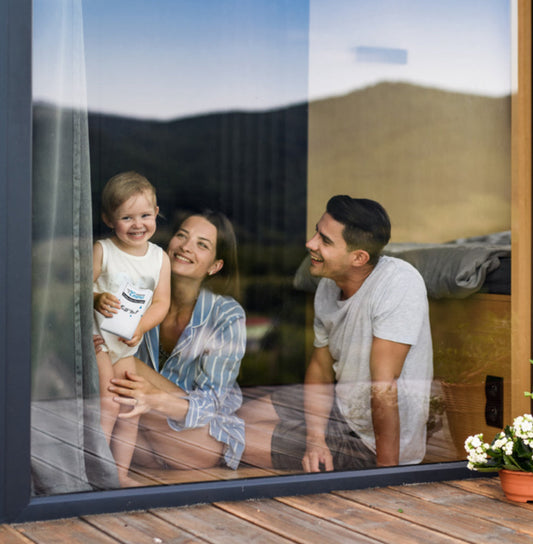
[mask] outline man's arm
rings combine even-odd
[[[372,384],[371,397],[372,418],[376,444],[377,466],[390,466],[399,464],[400,426],[398,406],[397,381],[402,370],[405,359],[411,346],[374,337],[372,347],[370,361],[370,368]]]
[[[306,372],[304,390],[304,404],[307,433],[307,448],[301,464],[306,472],[318,472],[322,464],[325,470],[333,470],[333,462],[331,453],[326,443],[325,435],[333,400],[333,360],[327,347],[314,348],[309,365]]]

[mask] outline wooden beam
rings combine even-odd
[[[512,99],[512,208],[511,217],[512,239],[512,317],[511,348],[512,352],[511,417],[530,411],[530,404],[523,394],[524,390],[531,388],[531,378],[529,360],[531,356],[531,255],[532,237],[531,206],[532,201],[531,180],[531,100],[532,96],[531,79],[531,0],[517,0],[516,51],[514,55],[514,70],[517,80]]]

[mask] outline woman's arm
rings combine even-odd
[[[132,411],[121,413],[118,417],[129,418],[153,411],[157,412],[167,417],[182,419],[186,416],[188,409],[188,403],[185,392],[172,382],[161,375],[140,360],[136,358],[136,373],[127,372],[124,379],[112,378],[109,391],[117,395],[113,400],[124,406],[132,406]]]
[[[169,424],[178,430],[203,426],[209,423],[225,402],[228,413],[236,410],[240,407],[232,395],[240,367],[241,360],[245,353],[246,335],[244,312],[240,309],[230,318],[221,319],[215,326],[215,330],[210,337],[209,345],[203,346],[203,354],[196,362],[198,369],[197,378],[192,391],[186,392],[144,363],[138,360],[136,366],[136,374],[128,374],[126,379],[113,379],[109,390],[118,395],[114,400],[120,404],[134,407],[131,411],[120,415],[120,417],[128,418],[154,410],[169,418]],[[227,406],[228,402],[234,401],[235,406]]]
[[[176,421],[170,423],[175,427],[186,428],[200,427],[209,423],[224,405],[227,412],[235,412],[240,406],[242,401],[240,396],[236,399],[235,392],[235,387],[246,345],[246,332],[244,311],[239,307],[240,312],[230,318],[225,319],[217,326],[211,342],[206,348],[199,362],[199,370],[195,382],[195,387],[188,393],[189,409],[184,422]]]

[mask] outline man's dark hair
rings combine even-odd
[[[377,202],[369,199],[355,198],[345,195],[338,195],[333,197],[328,201],[326,211],[338,222],[344,225],[343,237],[350,250],[361,249],[367,251],[370,257],[369,264],[373,265],[377,263],[382,249],[389,242],[391,230],[390,218],[384,208]]]

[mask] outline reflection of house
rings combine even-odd
[[[265,339],[272,330],[274,326],[273,320],[267,317],[255,316],[253,317],[248,317],[246,321],[247,340],[246,349],[248,353],[251,353],[259,351]]]

